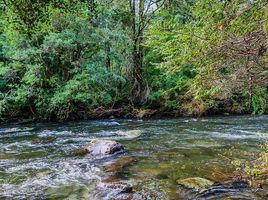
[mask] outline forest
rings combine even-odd
[[[42,0],[0,0],[0,121],[25,119],[44,120],[67,120],[112,117],[149,117],[154,115],[193,116],[239,114],[263,114],[268,112],[268,67],[267,63],[268,21],[268,0]]]

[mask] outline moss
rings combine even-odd
[[[214,184],[215,183],[211,181],[203,178],[197,177],[191,177],[193,178],[189,178],[175,181],[177,182],[177,184],[181,185],[186,188],[191,189],[195,189],[199,190],[201,189],[208,188]]]

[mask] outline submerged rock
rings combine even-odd
[[[33,144],[46,144],[53,143],[56,139],[56,137],[48,136],[49,137],[39,138],[34,138],[29,141]]]
[[[102,181],[98,183],[96,187],[97,190],[107,191],[112,190],[113,192],[114,193],[118,193],[116,194],[123,193],[128,193],[132,192],[132,186],[126,183],[120,182],[110,182]]]
[[[13,157],[9,154],[7,154],[1,153],[0,156],[0,160],[10,159]]]
[[[121,193],[112,198],[112,200],[133,200],[134,198],[133,199],[133,194],[131,193]],[[143,199],[138,199],[141,200]]]
[[[254,193],[253,194],[247,183],[243,181],[236,181],[234,182],[226,185],[224,184],[214,184],[211,187],[200,192],[195,195],[195,199],[214,199],[218,198],[225,199],[243,199],[245,200],[258,199]]]
[[[189,178],[175,181],[177,182],[177,184],[181,185],[186,188],[190,189],[194,189],[198,190],[208,188],[210,187],[215,183],[211,181],[203,178],[197,177],[191,177],[193,178]]]
[[[163,151],[155,152],[157,153],[153,155],[153,157],[154,159],[159,161],[160,162],[168,162],[172,160],[176,160],[178,161],[184,158],[186,156],[182,154],[181,154],[179,150],[175,149],[171,149],[167,151]]]
[[[169,178],[167,174],[163,173],[160,173],[156,175],[156,178],[161,180],[162,179],[168,179]]]
[[[158,194],[153,192],[154,191],[143,191],[145,190],[137,192],[131,193],[121,193],[117,195],[113,198],[111,199],[114,200],[161,200],[159,199],[164,200],[166,199],[161,196],[158,196]]]
[[[140,130],[131,130],[127,131],[122,131],[116,132],[116,135],[120,136],[124,136],[128,138],[135,138],[139,137],[142,133],[142,131]]]
[[[44,191],[42,197],[33,198],[36,199],[49,199],[53,200],[58,199],[66,199],[70,200],[85,199],[93,199],[89,197],[91,196],[90,195],[86,186],[80,185],[76,185],[74,184],[70,185],[60,184],[62,185],[52,186],[48,186]],[[44,196],[46,198],[41,198]],[[30,197],[29,199],[31,199]]]
[[[160,193],[151,188],[150,189],[146,188],[136,188],[135,184],[133,187],[129,184],[125,182],[119,181],[121,180],[111,179],[107,179],[102,181],[97,184],[96,189],[102,192],[102,197],[104,197],[104,199],[119,200],[145,200],[152,199],[156,200],[161,199],[165,200],[164,196]]]
[[[27,127],[23,127],[19,128],[13,127],[15,128],[10,128],[6,129],[3,131],[0,132],[6,133],[10,133],[23,132],[27,132],[32,131],[35,129],[33,128]]]
[[[93,139],[86,145],[85,150],[85,151],[91,155],[95,156],[110,155],[120,151],[124,149],[123,145],[115,141],[109,140]]]
[[[44,177],[50,174],[51,172],[51,170],[49,169],[43,169],[37,172],[35,172],[31,175],[34,177],[39,178]]]
[[[133,162],[134,159],[132,157],[128,156],[124,156],[120,157],[114,160],[108,162],[104,164],[104,171],[109,172],[114,172],[114,173],[122,171],[123,168],[129,165]]]
[[[188,190],[184,188],[180,188],[178,194],[181,200],[182,199],[194,199],[198,200],[215,199],[219,199],[223,200],[228,199],[241,199],[246,200],[259,199],[244,182],[237,182],[233,184],[235,185],[227,185],[215,183],[210,187],[205,189],[199,190]],[[261,199],[265,199],[267,198],[263,198]]]

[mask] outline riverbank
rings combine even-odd
[[[200,114],[191,114],[183,113],[178,110],[172,110],[164,108],[157,109],[135,108],[125,107],[121,108],[107,109],[101,107],[96,109],[88,111],[81,111],[76,113],[72,113],[68,118],[64,119],[59,119],[55,117],[45,119],[38,117],[34,115],[30,115],[29,113],[25,115],[15,116],[11,118],[0,118],[0,123],[19,122],[17,123],[40,122],[65,122],[72,121],[87,120],[110,119],[150,119],[167,118],[190,117],[195,117],[199,118],[202,117],[225,116],[240,116],[253,114],[248,112],[229,112],[221,110],[212,110],[206,113]]]

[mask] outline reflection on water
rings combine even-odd
[[[200,177],[213,179],[213,171],[228,171],[227,162],[220,157],[233,147],[235,152],[247,151],[256,151],[260,142],[268,138],[268,116],[237,116],[236,117],[190,118],[147,120],[110,120],[88,121],[61,123],[40,123],[23,125],[15,124],[3,125],[0,129],[0,199],[65,199],[109,199],[109,196],[100,196],[99,192],[95,190],[96,183],[107,175],[101,166],[112,158],[93,159],[83,153],[83,148],[88,141],[93,138],[100,138],[116,140],[123,144],[127,149],[125,155],[133,157],[136,162],[125,168],[123,172],[117,175],[120,179],[133,185],[135,191],[152,192],[155,199],[199,199],[194,192],[182,188],[176,184],[176,180],[191,177]],[[258,199],[249,190],[243,191],[235,189],[229,194],[224,193],[225,188],[216,187],[211,189],[216,191],[219,199],[223,198],[244,199]],[[117,133],[136,129],[142,134],[137,138]],[[205,199],[215,199],[215,196],[211,197],[207,193]],[[243,155],[238,153],[239,157]]]

